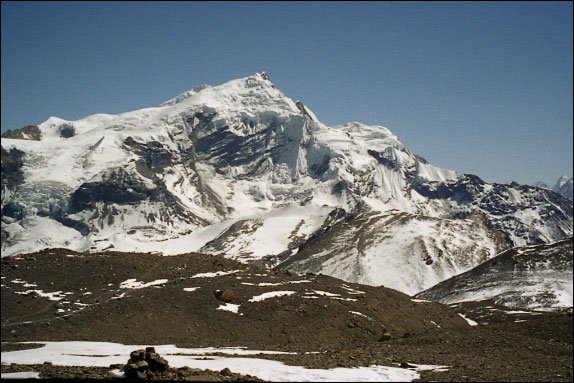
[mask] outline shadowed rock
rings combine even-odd
[[[25,127],[13,130],[9,130],[5,132],[1,135],[2,138],[17,139],[29,140],[40,141],[42,136],[39,127],[31,125]]]

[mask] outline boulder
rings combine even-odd
[[[235,300],[235,295],[232,290],[224,289],[222,290],[218,290],[214,291],[214,294],[217,299],[223,302],[228,303],[233,303]]]

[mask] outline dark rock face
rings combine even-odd
[[[205,224],[205,221],[187,210],[174,195],[169,192],[164,184],[160,182],[151,170],[144,164],[148,172],[143,174],[141,169],[136,162],[136,171],[131,171],[121,168],[116,168],[110,171],[102,181],[84,183],[71,194],[66,214],[71,214],[90,209],[94,212],[93,218],[100,220],[107,220],[108,224],[112,224],[118,211],[114,205],[130,205],[134,206],[145,201],[157,204],[158,208],[154,213],[147,216],[148,223],[152,223],[158,220],[168,224],[173,224],[176,217],[188,223]],[[89,232],[89,224],[66,218],[65,214],[54,218],[63,224],[79,231],[83,234]],[[104,204],[101,211],[95,208],[98,203]],[[145,178],[151,179],[146,183]]]
[[[476,198],[479,193],[483,192],[485,183],[478,176],[466,174],[463,177],[455,182],[442,183],[430,182],[413,182],[413,189],[425,197],[432,199],[451,199],[460,204],[469,204]]]
[[[26,210],[25,206],[21,205],[22,204],[15,202],[11,201],[1,207],[3,208],[2,209],[1,213],[2,217],[9,217],[14,219],[18,221],[22,219],[26,216]]]
[[[278,164],[286,151],[292,149],[293,145],[287,145],[291,142],[300,142],[302,135],[302,129],[292,129],[287,134],[287,129],[283,129],[282,124],[293,124],[303,126],[304,120],[281,121],[271,116],[268,121],[260,121],[257,125],[248,119],[243,119],[238,126],[218,126],[215,113],[198,112],[185,121],[192,132],[190,137],[194,143],[194,151],[193,156],[199,161],[207,162],[213,165],[217,171],[223,172],[230,166],[246,166],[243,173],[236,177],[241,178],[256,176],[270,170],[268,166],[269,162],[273,164]],[[232,130],[245,132],[243,134],[237,134]],[[201,136],[196,132],[202,132]]]
[[[55,220],[55,221],[59,222],[65,226],[74,229],[84,236],[88,235],[90,232],[90,226],[83,222],[69,218],[59,211],[58,213],[50,215],[50,218]]]
[[[70,201],[70,213],[78,212],[87,208],[92,208],[96,202],[103,202],[109,204],[115,203],[118,204],[134,204],[148,198],[154,193],[154,189],[149,188],[143,181],[139,180],[122,168],[118,168],[111,171],[108,178],[104,181],[100,182],[90,182],[82,184],[72,195]]]
[[[331,159],[329,155],[325,155],[320,163],[317,164],[313,163],[310,166],[310,171],[311,175],[315,177],[319,177],[323,175],[329,168],[329,164]]]
[[[163,170],[165,167],[173,164],[173,156],[162,144],[156,141],[151,141],[147,143],[140,143],[136,141],[131,137],[128,137],[123,143],[132,151],[139,155],[145,163],[149,169],[155,172]]]
[[[5,132],[1,135],[2,138],[17,139],[30,140],[41,141],[41,132],[38,126],[29,125],[25,127],[13,130],[9,130]]]
[[[24,152],[17,149],[13,148],[8,151],[1,147],[1,183],[3,188],[6,187],[11,189],[18,185],[22,184],[24,181],[24,176],[22,171]]]
[[[27,211],[26,207],[19,202],[10,200],[10,197],[20,185],[24,183],[24,174],[22,170],[25,153],[17,149],[13,148],[8,151],[1,147],[1,196],[2,204],[0,212],[3,225],[8,220],[14,220],[19,221],[25,218]],[[0,241],[3,245],[10,237],[10,234],[2,226]]]
[[[74,136],[75,134],[75,127],[74,129],[73,125],[67,124],[63,124],[59,129],[59,131],[60,137],[65,138],[69,138]]]
[[[398,164],[395,157],[392,155],[392,151],[378,152],[370,149],[367,151],[369,155],[373,156],[379,163],[385,166],[390,169],[396,169],[398,168]]]

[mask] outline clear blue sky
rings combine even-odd
[[[1,131],[39,123],[52,115],[71,120],[97,113],[114,114],[156,105],[201,83],[215,85],[266,69],[277,87],[292,98],[302,100],[326,125],[354,121],[381,124],[391,129],[408,148],[438,166],[478,175],[487,181],[530,183],[540,180],[553,184],[561,174],[572,175],[573,149],[573,123],[572,2],[422,2],[212,2],[40,3],[4,1],[2,5]]]

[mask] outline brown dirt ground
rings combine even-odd
[[[298,355],[274,355],[260,356],[298,365],[319,368],[366,366],[374,364],[398,366],[402,363],[447,365],[450,370],[443,372],[421,372],[421,381],[572,381],[572,312],[529,314],[508,314],[508,309],[487,302],[473,303],[450,307],[436,303],[413,302],[407,295],[382,287],[363,286],[317,275],[296,276],[289,273],[261,270],[219,257],[196,254],[168,257],[151,254],[116,253],[82,254],[60,249],[2,259],[2,351],[13,350],[22,341],[107,341],[128,344],[176,344],[183,347],[240,346],[262,350],[296,351]],[[40,365],[33,368],[45,377],[106,379],[110,369]],[[241,315],[216,309],[222,304],[212,293],[218,289],[232,290]],[[168,279],[164,285],[137,289],[121,289],[120,283],[132,278],[145,282]],[[294,290],[293,295],[253,302],[248,300],[264,292]],[[52,301],[33,293],[19,294],[31,289],[69,294],[59,301]],[[241,270],[233,274],[208,278],[191,278],[198,273]],[[248,379],[240,376],[223,376],[197,372],[206,379]],[[2,365],[2,372],[15,371],[26,366]],[[469,326],[457,313],[479,322],[478,326]],[[163,380],[181,378],[176,372]],[[338,296],[319,295],[317,291],[327,292]],[[26,287],[14,280],[37,285]],[[192,292],[182,290],[190,287],[200,287]],[[390,339],[384,339],[385,332],[390,333]],[[319,354],[302,354],[318,350]],[[276,284],[264,286],[259,283]]]

